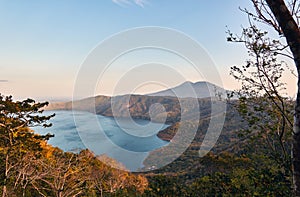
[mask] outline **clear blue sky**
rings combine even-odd
[[[226,25],[234,32],[241,32],[241,25],[247,26],[247,17],[238,8],[239,6],[251,8],[249,1],[231,0],[188,0],[184,1],[174,0],[136,0],[140,5],[136,4],[133,0],[91,0],[87,1],[77,0],[0,0],[0,83],[0,92],[13,95],[17,98],[31,97],[36,98],[50,98],[71,97],[75,78],[81,63],[91,50],[100,42],[111,35],[129,28],[144,26],[159,26],[172,28],[183,32],[195,39],[206,49],[213,59],[222,75],[225,88],[231,89],[237,87],[235,81],[229,77],[229,66],[236,64],[242,64],[246,56],[244,48],[238,45],[226,43]]]

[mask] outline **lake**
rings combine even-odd
[[[50,128],[35,127],[33,130],[40,134],[45,134],[50,133],[55,135],[55,137],[51,138],[48,143],[65,151],[71,151],[76,152],[87,148],[94,152],[97,155],[105,154],[115,159],[125,165],[125,167],[131,171],[138,171],[139,168],[143,167],[143,162],[149,152],[168,144],[168,142],[162,140],[156,136],[159,131],[168,127],[169,125],[158,123],[154,123],[147,120],[137,120],[131,121],[128,119],[115,120],[114,118],[97,115],[88,112],[78,111],[46,111],[42,114],[49,115],[54,113],[57,115],[49,121],[53,124]]]

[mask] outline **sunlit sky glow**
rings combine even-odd
[[[226,42],[226,33],[227,27],[234,32],[240,33],[242,26],[247,26],[247,16],[238,9],[239,6],[251,9],[250,1],[230,0],[223,1],[217,0],[206,1],[194,0],[185,1],[163,0],[92,0],[88,1],[76,0],[69,1],[57,0],[42,1],[38,0],[0,0],[0,24],[1,28],[0,35],[0,92],[6,95],[11,94],[17,99],[31,97],[37,99],[58,100],[63,98],[68,99],[72,98],[74,82],[81,64],[92,49],[103,40],[112,35],[127,29],[144,26],[158,26],[171,28],[187,34],[201,44],[209,54],[215,63],[223,80],[223,84],[226,89],[234,89],[239,87],[237,82],[229,76],[230,66],[243,64],[247,56],[244,46]],[[296,79],[286,75],[289,95],[294,96]],[[108,84],[105,89],[99,90],[97,94],[110,94],[112,88]],[[150,86],[139,93],[159,90],[163,87]],[[194,81],[200,80],[187,70],[187,80]],[[123,66],[130,65],[130,60],[125,60],[128,62]],[[180,69],[179,61],[174,63]],[[119,73],[116,69],[116,78]]]

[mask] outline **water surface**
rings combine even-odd
[[[48,128],[35,127],[34,129],[37,133],[44,134],[50,133],[56,135],[49,140],[49,144],[56,146],[65,151],[78,151],[87,148],[91,150],[97,155],[105,154],[117,160],[125,165],[128,170],[136,171],[143,166],[142,163],[150,151],[154,150],[167,144],[167,142],[160,139],[155,135],[159,131],[169,126],[167,125],[158,123],[154,123],[146,120],[134,120],[134,123],[127,119],[121,119],[122,126],[120,127],[114,118],[101,116],[86,112],[78,111],[47,111],[43,114],[48,115],[55,113],[55,117],[51,119],[52,127]]]

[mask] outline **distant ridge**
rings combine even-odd
[[[190,97],[195,98],[202,98],[215,97],[219,94],[224,99],[227,95],[227,91],[224,89],[220,87],[209,82],[204,81],[194,82],[187,81],[175,87],[157,92],[146,94],[149,96],[169,96],[181,98],[186,98]]]

